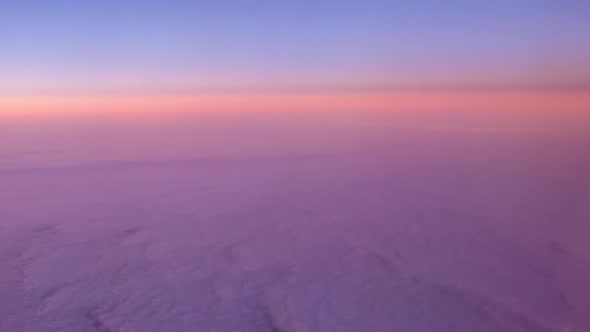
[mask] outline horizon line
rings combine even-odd
[[[422,84],[388,85],[363,85],[353,86],[307,85],[259,86],[242,86],[224,87],[216,86],[192,88],[154,88],[150,89],[134,88],[125,89],[115,88],[102,88],[78,90],[68,89],[51,90],[47,89],[35,89],[31,91],[4,91],[0,88],[0,97],[37,96],[85,96],[90,95],[95,96],[99,95],[116,96],[134,96],[147,94],[166,95],[172,96],[179,95],[224,94],[258,94],[275,93],[298,94],[333,93],[386,93],[409,92],[508,92],[575,92],[590,91],[590,82],[578,84],[516,84],[512,85],[498,84]]]

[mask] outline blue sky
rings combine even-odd
[[[344,88],[424,86],[562,86],[584,85],[590,82],[590,6],[586,1],[505,0],[477,1],[218,1],[64,1],[0,1],[0,39],[2,43],[0,93],[109,90],[170,91],[215,88],[271,89],[279,87]]]

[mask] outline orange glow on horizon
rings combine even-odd
[[[216,94],[124,96],[114,95],[48,96],[0,96],[0,116],[24,116],[44,114],[129,113],[142,113],[192,111],[317,111],[430,110],[496,110],[500,111],[515,110],[581,110],[590,111],[590,92],[586,91],[469,91],[447,92],[416,91],[412,92],[370,92],[348,93],[238,93]]]

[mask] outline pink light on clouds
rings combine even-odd
[[[409,91],[409,92],[293,93],[222,93],[174,95],[114,95],[42,96],[8,96],[0,97],[0,116],[21,116],[85,114],[92,113],[98,114],[111,113],[156,113],[196,111],[338,111],[363,110],[373,111],[380,110],[386,111],[405,110],[494,110],[498,111],[521,110],[555,111],[564,110],[590,110],[590,93],[586,91]]]

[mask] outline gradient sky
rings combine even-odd
[[[0,38],[2,45],[0,56],[0,95],[96,93],[162,93],[210,90],[341,89],[440,87],[581,87],[590,84],[590,2],[561,0],[419,1],[334,0],[260,1],[192,1],[54,0],[50,1],[0,0]]]

